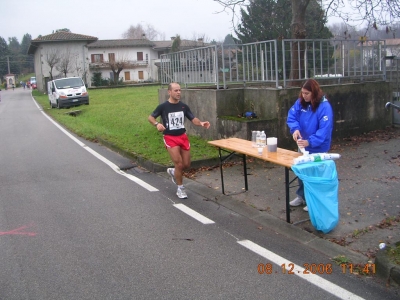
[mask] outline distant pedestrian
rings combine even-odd
[[[178,185],[177,196],[182,199],[188,198],[183,184],[183,170],[189,168],[191,163],[190,154],[190,145],[184,124],[185,117],[189,119],[194,125],[205,127],[207,130],[211,124],[207,121],[202,122],[198,118],[194,116],[189,107],[189,106],[180,101],[181,95],[181,89],[179,83],[170,83],[168,89],[169,99],[158,106],[148,118],[149,122],[156,127],[159,132],[163,132],[164,138],[164,143],[167,150],[174,165],[174,168],[168,168],[167,172],[170,175],[173,182]],[[161,124],[155,119],[161,116]]]
[[[288,113],[287,124],[293,137],[299,148],[303,148],[311,154],[328,152],[331,146],[331,141],[333,126],[333,112],[331,106],[317,82],[317,81],[310,79],[303,84],[298,98],[295,103],[290,109]],[[299,186],[296,192],[297,197],[289,203],[292,206],[296,206],[305,205],[304,187],[303,183],[299,178]],[[308,211],[307,205],[303,209]]]

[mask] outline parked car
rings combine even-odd
[[[55,107],[60,108],[66,107],[77,106],[83,104],[89,105],[89,96],[85,85],[82,79],[78,77],[69,77],[67,78],[56,79],[48,82],[48,86],[47,86],[49,102],[51,108]]]

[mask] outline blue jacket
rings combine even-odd
[[[299,130],[303,140],[308,140],[309,146],[305,149],[311,153],[319,153],[328,152],[330,148],[333,126],[333,113],[331,105],[324,96],[319,106],[314,113],[310,103],[306,109],[305,109],[300,105],[300,97],[291,108],[288,113],[287,124],[292,135],[295,130]]]

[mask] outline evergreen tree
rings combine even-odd
[[[241,7],[241,22],[235,31],[236,34],[241,43],[247,43],[277,39],[287,39],[291,38],[292,0],[254,0],[247,6],[247,10]],[[326,25],[327,20],[317,0],[311,0],[307,10],[305,18],[307,23],[306,26],[307,38],[311,39],[316,38],[323,39],[333,37]]]
[[[8,38],[9,42],[8,47],[9,51],[9,55],[10,73],[15,74],[19,74],[21,69],[21,63],[22,59],[20,55],[20,44],[17,38],[15,37],[10,37],[12,38]]]
[[[34,68],[33,56],[27,54],[32,38],[30,34],[26,33],[23,37],[20,47],[20,54],[22,58],[23,62],[21,66],[21,72],[26,73],[28,73],[33,72]]]
[[[173,41],[171,48],[171,52],[179,52],[180,50],[181,44],[181,40],[180,35],[177,35]]]
[[[7,57],[9,54],[8,45],[6,41],[3,37],[0,37],[0,78],[2,81],[3,76],[7,74],[8,72]]]

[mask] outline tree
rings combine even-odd
[[[54,31],[56,32],[71,32],[70,29],[66,28],[61,28],[63,29],[58,29]]]
[[[6,40],[2,37],[0,37],[0,79],[2,79],[4,75],[6,75],[8,72],[7,56],[9,55],[9,51],[8,46]]]
[[[8,38],[9,42],[8,46],[9,52],[9,56],[10,72],[14,74],[19,74],[21,69],[22,59],[20,55],[20,44],[17,38],[15,37],[10,37],[12,38]]]
[[[348,0],[320,0],[318,1],[325,14],[325,18],[334,17],[341,18],[346,24],[359,25],[363,24],[368,30],[372,28],[377,29],[380,27],[390,30],[390,24],[400,19],[400,0],[366,0],[362,1]],[[300,38],[304,35],[303,30],[304,25],[301,24],[305,22],[304,13],[308,8],[311,0],[291,0],[293,13],[291,21],[292,25],[292,38]],[[254,0],[213,0],[221,5],[224,10],[228,10],[232,12],[232,22],[235,24],[238,17],[237,11],[250,5]]]
[[[129,61],[129,60],[122,56],[119,56],[121,57],[115,59],[111,59],[107,62],[106,63],[110,68],[113,73],[113,83],[116,85],[118,85],[120,72],[124,69],[130,64]]]
[[[176,35],[176,36],[173,41],[171,48],[171,52],[179,52],[180,50],[181,44],[181,40],[180,35]]]
[[[122,34],[122,38],[127,39],[141,39],[145,38],[151,40],[153,40],[160,36],[160,34],[152,25],[148,24],[146,24],[146,28],[145,28],[139,23],[135,26],[132,25]]]
[[[225,36],[223,43],[225,45],[234,45],[235,43],[235,41],[232,35],[230,34],[229,34]]]
[[[291,24],[293,9],[291,0],[253,0],[246,9],[241,7],[241,22],[235,32],[239,40],[243,43],[249,43],[277,39],[287,39],[291,37],[292,27],[295,26],[295,30],[301,32],[302,39],[306,38],[331,38],[332,34],[330,33],[329,28],[324,25],[327,23],[324,13],[317,0],[310,0],[309,6],[308,10],[303,13],[305,19],[309,21],[304,23],[304,27],[300,25],[302,21],[298,21],[295,25]],[[291,65],[297,70],[303,69],[303,59],[304,47],[304,43],[295,40],[292,47],[297,50],[292,53],[292,57]],[[293,74],[287,74],[293,79],[298,79],[298,72],[293,72]]]
[[[20,47],[20,52],[23,59],[23,62],[21,67],[21,71],[25,73],[28,73],[33,72],[34,68],[34,64],[32,56],[27,54],[32,38],[30,34],[27,33],[23,36],[22,41]]]
[[[53,68],[61,61],[61,57],[58,49],[52,48],[52,49],[48,51],[45,55],[45,62],[49,65],[50,69],[49,73],[50,77],[50,80],[53,80]]]
[[[325,11],[325,16],[337,16],[347,23],[352,22],[360,22],[360,24],[367,24],[368,29],[373,28],[377,29],[380,26],[388,26],[390,20],[400,20],[400,0],[367,0],[363,1],[347,0],[320,0],[319,6]],[[291,38],[296,40],[305,39],[307,35],[306,22],[306,13],[312,0],[291,0],[292,15],[291,18]],[[303,57],[304,51],[304,43],[297,41],[292,45],[291,56],[291,70],[290,79],[298,79],[298,75],[294,70],[304,69],[304,61]],[[222,5],[224,10],[231,10],[233,14],[233,21],[234,23],[237,9],[242,9],[249,6],[254,0],[212,0]]]
[[[61,54],[59,64],[56,65],[56,69],[63,74],[64,74],[64,77],[67,77],[67,74],[71,72],[72,64],[72,56],[70,51],[69,48],[67,48],[64,53]]]

